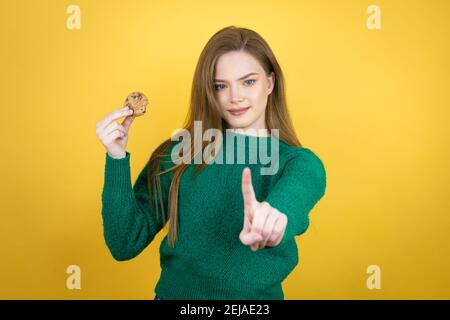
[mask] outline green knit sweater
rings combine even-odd
[[[322,161],[308,148],[290,146],[273,136],[269,137],[252,136],[228,131],[224,136],[222,147],[216,159],[223,159],[222,163],[210,163],[197,175],[192,175],[197,163],[191,163],[182,175],[179,188],[178,217],[179,228],[178,239],[174,248],[169,247],[167,235],[159,246],[161,274],[154,292],[163,299],[203,299],[207,300],[238,299],[262,299],[273,300],[284,299],[281,283],[298,264],[298,251],[295,236],[303,234],[309,226],[309,212],[324,195],[326,186],[326,174]],[[130,175],[130,153],[126,151],[126,158],[113,159],[106,153],[104,184],[102,195],[102,211],[104,239],[113,257],[119,261],[129,260],[140,254],[164,226],[154,208],[149,205],[147,178],[147,165],[142,169],[133,186]],[[257,201],[266,201],[289,218],[282,242],[276,247],[267,247],[253,252],[250,247],[243,245],[239,238],[244,219],[243,200],[241,188],[242,172],[247,165],[251,170],[253,186]],[[277,167],[270,163],[264,162],[258,157],[257,163],[250,163],[249,154],[265,145],[267,153],[278,151],[278,167],[269,174],[261,174],[261,168]],[[169,187],[173,175],[172,171],[161,176],[162,201],[166,210]],[[173,165],[168,155],[160,168],[164,169]],[[245,163],[238,163],[236,155],[245,152]],[[227,164],[229,158],[228,154],[235,155],[234,164]],[[274,139],[279,142],[278,149],[274,149]],[[173,141],[170,150],[178,143]],[[234,145],[228,144],[233,139]]]

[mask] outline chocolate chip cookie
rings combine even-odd
[[[139,92],[132,92],[132,93],[128,95],[124,103],[124,107],[128,107],[133,110],[133,116],[138,117],[136,116],[141,116],[145,114],[147,105],[148,105],[148,100],[146,96],[143,93]]]

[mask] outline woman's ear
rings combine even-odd
[[[274,72],[271,72],[270,76],[268,76],[268,94],[269,96],[272,92],[274,88],[275,82],[275,76]]]

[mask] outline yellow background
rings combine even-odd
[[[311,227],[298,239],[300,263],[283,284],[286,299],[387,299],[450,298],[450,240],[449,153],[450,1],[444,1],[231,1],[112,1],[2,0],[0,9],[2,141],[1,169],[1,239],[0,298],[79,299],[153,299],[155,285],[159,277],[159,245],[167,230],[163,230],[142,254],[129,262],[114,261],[104,243],[101,216],[101,192],[103,187],[105,151],[95,133],[95,124],[109,112],[120,107],[127,93],[137,90],[145,92],[150,100],[149,113],[133,122],[127,149],[130,153],[133,182],[156,146],[182,124],[187,111],[194,68],[202,48],[215,32],[228,25],[247,27],[259,32],[272,48],[285,74],[289,107],[301,142],[319,155],[327,169],[327,194],[311,212]],[[366,8],[372,3],[381,7],[381,30],[368,30]],[[81,30],[68,30],[66,9],[71,3],[81,7]],[[81,267],[81,290],[68,290],[66,267],[73,264]],[[369,290],[366,285],[368,265],[378,265],[381,269],[381,290]]]

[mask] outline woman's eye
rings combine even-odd
[[[216,84],[215,87],[216,92],[217,91],[222,89],[224,88],[220,86],[224,86],[224,84]]]
[[[215,84],[214,86],[216,91],[218,91],[224,89],[226,87],[225,84]],[[257,81],[253,79],[247,79],[249,80],[245,80],[244,83],[246,86],[250,86],[254,84]]]

